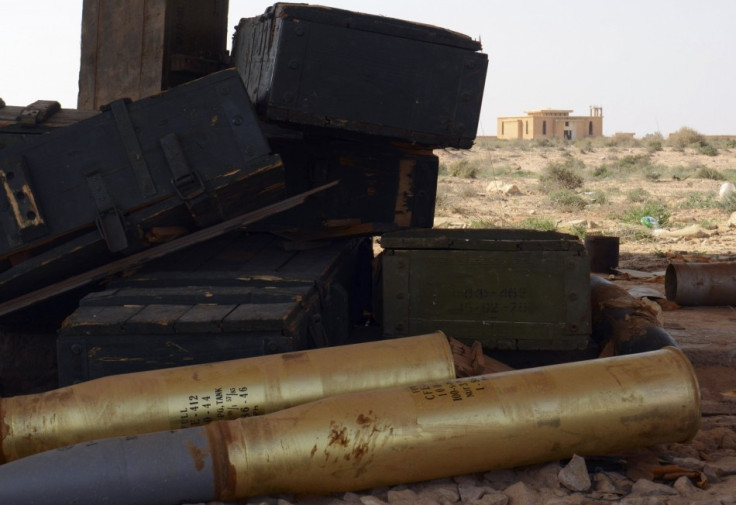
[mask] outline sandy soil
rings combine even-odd
[[[524,221],[533,218],[553,219],[559,231],[620,236],[620,267],[653,271],[665,267],[670,258],[685,255],[707,255],[713,260],[736,259],[736,217],[731,218],[731,212],[716,206],[719,189],[725,181],[697,177],[698,171],[704,167],[717,170],[728,179],[736,179],[736,149],[720,149],[716,156],[701,155],[694,149],[677,150],[666,147],[661,151],[650,153],[643,147],[578,147],[574,145],[532,148],[509,142],[504,148],[502,142],[479,140],[472,150],[437,150],[441,165],[448,167],[463,161],[477,168],[475,178],[442,175],[439,180],[435,227],[524,227]],[[568,211],[553,204],[547,196],[548,190],[540,185],[539,177],[550,162],[562,162],[572,158],[582,160],[585,168],[580,172],[584,179],[583,186],[575,190],[587,203],[583,209]],[[623,223],[620,216],[626,209],[644,203],[631,201],[630,192],[639,188],[645,190],[644,199],[663,202],[671,213],[667,223],[655,232],[640,224]],[[647,170],[616,171],[616,163],[627,157],[647,157],[652,168]],[[488,185],[501,185],[513,184],[519,189],[519,194],[506,194]],[[601,177],[593,175],[603,165],[609,165],[609,175]],[[603,195],[604,203],[596,202]]]

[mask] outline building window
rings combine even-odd
[[[526,121],[525,124],[525,132],[528,136],[529,130],[528,125],[529,125],[528,121]]]
[[[501,124],[502,129],[501,127],[501,134],[504,135],[504,128],[505,124],[503,121]]]
[[[546,135],[546,121],[543,121],[542,126],[542,134],[545,135]]]
[[[569,125],[569,121],[566,121],[565,124],[566,127],[570,126]]]
[[[592,121],[589,121],[588,135],[589,134],[591,137],[593,134],[593,125]]]

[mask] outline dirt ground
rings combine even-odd
[[[620,267],[653,271],[665,267],[671,257],[681,255],[709,255],[713,260],[736,259],[736,218],[731,218],[731,212],[716,206],[719,190],[726,181],[697,177],[706,169],[712,169],[732,180],[736,177],[736,149],[719,149],[716,156],[705,155],[692,148],[678,150],[668,147],[652,153],[644,147],[580,147],[576,144],[536,147],[509,142],[480,140],[471,150],[448,149],[435,152],[445,168],[462,163],[475,167],[475,177],[440,175],[434,227],[521,227],[532,218],[555,220],[558,231],[620,236]],[[540,176],[550,162],[562,163],[572,158],[584,162],[582,186],[574,191],[586,201],[585,208],[570,211],[553,204],[548,197],[549,189],[540,184]],[[632,206],[643,205],[644,201],[663,202],[671,214],[660,230],[651,230],[643,225],[621,222],[621,213]],[[617,163],[627,159],[648,159],[648,169],[624,171],[617,169]],[[502,187],[514,184],[519,190],[503,194]],[[609,174],[596,177],[604,165]],[[632,202],[632,190],[637,190],[638,199]]]

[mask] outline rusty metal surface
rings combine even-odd
[[[665,291],[667,299],[682,305],[712,305],[716,306],[727,305],[736,305],[736,261],[727,263],[672,263],[667,266],[665,277]]]
[[[447,338],[440,331],[427,335],[395,340],[372,342],[183,367],[106,377],[40,394],[0,399],[0,460],[12,460],[50,449],[96,439],[199,426],[214,421],[264,414],[336,394],[437,380],[448,380],[455,377],[453,357]]]
[[[215,457],[216,474],[234,478],[235,482],[219,483],[218,488],[235,492],[218,496],[223,500],[283,492],[322,493],[354,490],[516,466],[580,455],[600,454],[664,442],[685,441],[696,434],[700,419],[698,383],[688,359],[674,347],[647,353],[563,364],[444,382],[332,397],[267,416],[208,426],[214,452],[227,448],[227,466],[220,468]]]
[[[692,368],[684,354],[673,347],[647,353],[550,366],[477,377],[334,396],[267,415],[213,423],[205,426],[80,444],[61,451],[49,451],[0,466],[0,503],[52,503],[62,505],[84,502],[84,495],[112,505],[156,505],[216,499],[226,501],[279,493],[318,494],[361,489],[516,466],[579,455],[604,454],[657,443],[686,441],[696,434],[700,420],[699,389]]]

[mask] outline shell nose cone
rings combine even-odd
[[[214,497],[213,470],[208,441],[203,428],[192,428],[185,430],[155,433],[134,437],[121,437],[80,444],[37,454],[0,466],[0,503],[20,505],[79,505],[89,503],[112,505],[155,505],[186,502],[193,503],[211,501]]]

